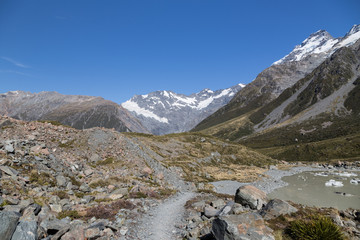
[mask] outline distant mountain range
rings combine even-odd
[[[65,95],[54,92],[46,92],[34,93],[19,91],[12,91],[0,95],[0,114],[9,116],[17,119],[29,121],[38,120],[48,120],[57,121],[63,124],[71,126],[78,129],[82,129],[94,127],[98,127],[113,128],[118,131],[124,132],[125,131],[148,132],[141,124],[141,123],[130,114],[121,106],[113,102],[104,99],[100,97],[96,97],[73,95]]]
[[[130,112],[135,117],[151,132],[158,135],[188,131],[197,125],[202,120],[213,113],[218,109],[228,103],[237,92],[245,86],[244,84],[239,84],[226,89],[214,91],[209,89],[205,89],[197,93],[189,95],[178,94],[171,91],[158,91],[143,95],[136,95],[129,100],[121,105]]]
[[[300,147],[311,142],[339,138],[353,134],[359,133],[359,145],[360,143],[360,124],[358,103],[360,99],[360,25],[354,25],[344,37],[334,38],[327,32],[323,30],[313,33],[291,52],[260,73],[255,80],[246,85],[240,84],[226,89],[214,91],[208,89],[189,95],[178,94],[171,91],[157,91],[142,95],[136,95],[120,105],[99,97],[64,95],[54,92],[33,93],[16,91],[0,94],[0,114],[23,120],[53,120],[80,129],[98,126],[115,129],[119,131],[128,131],[158,134],[158,135],[192,130],[242,143],[253,148],[275,149],[268,155],[278,158],[285,155],[287,159],[296,149],[291,152],[286,146],[296,145]],[[304,152],[298,151],[301,156],[307,156]],[[358,142],[353,140],[350,145]],[[278,149],[281,145],[285,149]]]
[[[118,131],[122,132],[127,131],[158,134],[163,134],[188,131],[198,124],[202,120],[229,102],[234,95],[245,85],[239,84],[227,89],[214,91],[206,89],[198,93],[192,94],[188,96],[170,91],[158,91],[150,93],[146,95],[137,95],[120,105],[108,100],[98,97],[74,95],[65,95],[55,92],[47,92],[33,93],[21,91],[11,91],[6,93],[0,94],[0,115],[6,115],[17,119],[29,121],[38,120],[51,120],[80,129],[95,127],[113,128]]]

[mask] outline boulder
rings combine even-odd
[[[55,234],[62,229],[65,228],[69,225],[70,221],[65,218],[60,220],[59,219],[47,220],[42,221],[40,225],[47,233],[52,235]]]
[[[243,214],[239,215],[233,215],[223,216],[218,218],[213,221],[212,228],[212,233],[216,240],[273,240],[275,239],[270,228],[266,226],[262,217],[258,214],[253,212]]]
[[[255,209],[260,210],[263,206],[267,204],[268,200],[265,192],[262,191],[255,187],[250,185],[246,185],[241,187],[237,189],[235,196],[235,202],[240,204],[244,206],[248,206],[252,209]]]
[[[0,239],[5,240],[10,240],[16,228],[18,221],[20,217],[20,214],[15,212],[1,211],[0,212]]]
[[[61,240],[75,240],[73,239],[79,240],[77,239],[81,240],[85,239],[84,230],[84,226],[80,225],[75,225],[77,226],[71,227],[70,231],[66,232],[61,238]]]
[[[35,221],[20,221],[16,228],[16,229],[11,239],[12,240],[36,240],[38,239],[37,232],[37,222]]]
[[[298,211],[295,207],[291,206],[288,202],[278,199],[272,199],[274,200],[270,200],[267,205],[263,208],[260,214],[262,215],[265,220],[267,220],[275,218],[281,215],[284,215],[296,212]]]
[[[68,182],[66,178],[62,175],[58,175],[56,178],[57,186],[60,187],[65,187],[67,186],[67,182]]]

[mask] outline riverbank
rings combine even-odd
[[[275,167],[265,172],[265,177],[258,181],[247,183],[243,183],[235,181],[227,180],[214,182],[210,183],[214,186],[214,191],[218,193],[224,194],[228,194],[233,195],[239,187],[246,185],[252,185],[268,194],[272,192],[276,189],[289,185],[281,179],[286,176],[291,176],[302,172],[315,171],[335,171],[333,170],[340,171],[360,171],[360,168],[354,168],[348,169],[341,167],[337,168],[332,166],[314,165],[312,166],[295,166],[286,170],[280,170]]]

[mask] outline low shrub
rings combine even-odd
[[[55,191],[51,194],[54,195],[58,196],[60,199],[65,199],[69,198],[69,195],[64,191],[58,190],[60,191]]]
[[[87,209],[85,217],[88,218],[96,217],[98,219],[105,219],[114,220],[117,213],[122,209],[132,209],[136,206],[129,201],[125,200],[119,200],[112,203],[103,205],[104,204],[99,204],[98,206]]]
[[[313,215],[307,220],[296,220],[291,222],[287,230],[288,234],[294,239],[299,240],[307,239],[308,240],[320,240],[324,239],[329,240],[341,240],[345,239],[339,227],[334,223],[333,223],[331,219],[327,217],[318,215]]]
[[[77,211],[75,210],[70,210],[68,211],[63,211],[58,214],[58,218],[61,219],[68,217],[72,220],[81,218],[81,217]]]

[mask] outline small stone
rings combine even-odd
[[[8,166],[0,166],[0,171],[1,171],[12,177],[15,177],[19,175],[19,172],[12,168]]]
[[[114,234],[113,230],[109,229],[111,228],[107,228],[103,230],[103,231],[105,235],[111,237],[109,236],[114,236]]]
[[[209,206],[206,206],[204,209],[204,215],[209,218],[216,216],[218,214],[218,210],[213,207]]]
[[[84,183],[80,186],[79,190],[86,193],[86,192],[90,192],[91,190],[91,188],[85,183]]]
[[[123,226],[119,229],[121,230],[119,231],[122,236],[125,236],[127,234],[128,230],[129,229],[125,226]]]
[[[224,200],[220,199],[216,199],[218,200],[212,201],[210,205],[215,208],[222,208],[225,204]]]
[[[94,172],[92,169],[86,169],[84,172],[85,175],[88,176],[92,175]]]
[[[11,141],[6,141],[5,144],[5,151],[8,153],[15,153],[15,150]]]
[[[85,238],[91,239],[95,239],[99,237],[100,237],[100,229],[98,228],[89,228],[85,230]]]
[[[51,210],[57,213],[59,213],[63,211],[62,206],[59,204],[51,204],[49,205]]]
[[[59,187],[66,187],[68,181],[67,180],[63,175],[58,175],[56,178],[58,188]]]
[[[113,200],[117,200],[123,198],[123,195],[121,194],[110,194],[108,197]]]

